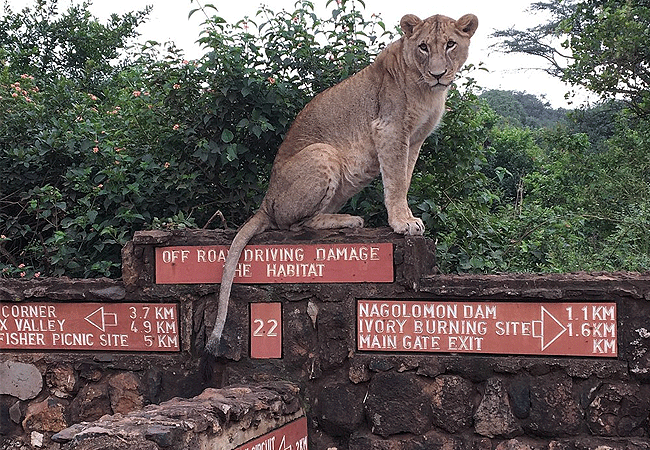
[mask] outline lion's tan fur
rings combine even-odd
[[[259,210],[239,231],[232,244],[224,269],[219,301],[218,316],[206,350],[216,355],[226,317],[228,300],[236,265],[243,249],[253,235],[270,228],[284,229],[362,227],[364,221],[359,217],[336,213],[346,201],[381,174],[389,223],[395,232],[414,235],[424,233],[424,225],[419,218],[414,217],[407,203],[407,195],[413,171],[422,143],[438,124],[443,114],[448,87],[467,58],[470,39],[478,25],[478,19],[469,13],[457,21],[438,14],[422,21],[414,15],[405,15],[400,22],[404,35],[384,49],[372,64],[351,77],[316,96],[297,116],[278,151],[273,166],[268,190]]]

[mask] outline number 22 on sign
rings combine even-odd
[[[282,357],[282,303],[250,303],[250,350],[251,358],[260,359],[273,359]]]

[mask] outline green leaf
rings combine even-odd
[[[234,135],[230,130],[226,129],[225,128],[222,132],[221,137],[222,142],[226,143],[230,143],[234,139]]]

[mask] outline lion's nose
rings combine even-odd
[[[431,71],[428,73],[438,81],[447,73],[447,69],[440,73],[434,73]]]

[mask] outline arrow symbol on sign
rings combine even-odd
[[[541,327],[542,351],[549,347],[552,343],[556,341],[560,336],[566,332],[567,328],[556,318],[543,306],[541,306]],[[553,331],[555,335],[551,340],[545,343],[545,339],[547,332],[552,333],[550,328],[558,329],[559,326],[559,331]]]
[[[104,310],[104,305],[87,316],[86,315],[85,320],[103,332],[104,332],[106,326],[117,326],[117,313],[106,313]]]

